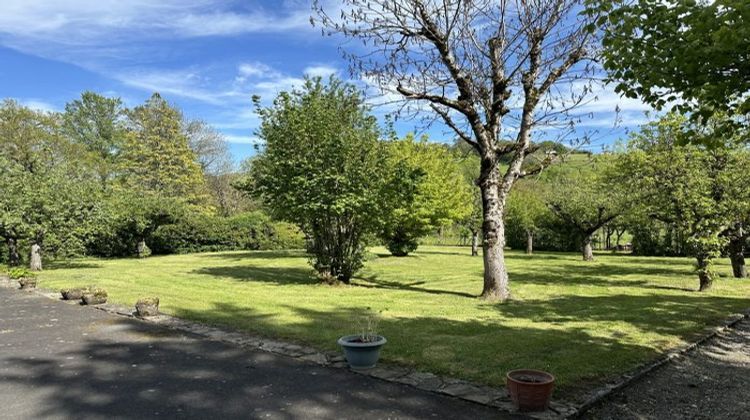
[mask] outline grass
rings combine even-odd
[[[303,253],[292,251],[227,252],[114,260],[83,259],[51,265],[40,277],[41,287],[58,288],[95,284],[108,290],[111,301],[131,305],[144,296],[159,296],[163,313],[310,344],[322,349],[336,349],[336,338],[355,331],[354,319],[366,308],[382,312],[379,331],[389,339],[382,359],[427,370],[497,386],[503,385],[505,372],[514,368],[540,368],[556,374],[561,392],[569,397],[613,375],[620,374],[696,336],[704,328],[750,306],[750,280],[719,279],[712,290],[702,293],[692,291],[698,286],[689,258],[650,258],[621,255],[598,255],[595,263],[580,262],[578,254],[542,253],[530,257],[514,251],[507,256],[514,299],[504,304],[489,304],[474,297],[481,291],[482,258],[469,256],[467,247],[423,247],[411,257],[399,258],[386,256],[383,249],[373,250],[381,255],[370,260],[352,286],[325,286],[316,283]],[[717,269],[727,274],[730,268],[723,261]]]

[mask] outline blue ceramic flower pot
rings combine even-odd
[[[339,338],[338,343],[343,349],[346,360],[352,369],[369,369],[374,367],[378,361],[381,347],[388,341],[383,337],[377,335],[374,341],[363,342],[360,335],[349,335]]]

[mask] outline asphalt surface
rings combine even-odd
[[[7,419],[115,419],[183,418],[212,419],[486,419],[509,418],[495,409],[360,375],[344,370],[323,367],[264,352],[245,349],[88,308],[54,301],[36,294],[0,288],[0,418]]]

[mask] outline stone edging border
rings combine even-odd
[[[135,317],[134,312],[131,308],[109,303],[93,306],[93,308],[116,315],[130,318],[176,330],[189,333],[213,340],[281,355],[328,367],[347,369],[355,373],[390,382],[400,383],[425,391],[432,392],[498,409],[509,414],[522,415],[536,420],[574,419],[579,417],[591,408],[632,383],[669,362],[691,351],[729,329],[741,321],[750,318],[750,310],[740,314],[731,315],[719,326],[706,328],[700,338],[667,353],[654,360],[645,363],[588,393],[583,403],[573,404],[563,401],[551,401],[549,410],[538,413],[519,413],[513,405],[505,389],[475,384],[463,380],[437,375],[408,368],[381,363],[375,368],[361,371],[348,369],[348,365],[340,352],[321,352],[310,347],[219,328],[166,315],[144,318]],[[78,303],[62,301],[58,292],[47,289],[39,288],[32,291],[51,299],[70,304]],[[15,284],[0,277],[0,287],[15,288]]]
[[[696,340],[668,352],[656,359],[645,363],[588,394],[589,395],[583,403],[577,405],[574,412],[567,417],[573,419],[577,418],[593,407],[606,400],[614,393],[625,388],[631,384],[664,365],[678,358],[687,354],[708,341],[717,337],[722,333],[732,328],[740,322],[746,319],[750,319],[750,309],[742,313],[731,315],[718,326],[704,329],[703,334]]]

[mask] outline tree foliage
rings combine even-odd
[[[548,176],[552,177],[550,186],[546,195],[546,201],[551,211],[565,223],[569,224],[578,234],[581,242],[581,249],[584,261],[592,261],[594,257],[591,243],[593,234],[601,228],[624,212],[626,204],[625,196],[616,182],[612,182],[611,164],[612,160],[611,156],[601,155],[592,160],[590,164],[571,167],[564,171],[556,171]]]
[[[146,103],[127,111],[128,121],[128,131],[123,144],[120,161],[123,182],[130,188],[135,188],[172,197],[181,197],[191,204],[198,205],[206,205],[208,200],[204,178],[195,154],[190,148],[187,137],[182,129],[182,115],[178,110],[170,105],[158,94],[154,94]]]
[[[110,181],[116,176],[118,155],[122,149],[125,135],[124,109],[120,98],[109,98],[87,90],[77,99],[66,104],[65,111],[62,115],[64,134],[75,144],[80,145],[87,155],[88,163],[98,175],[102,186],[106,188]]]
[[[366,235],[378,233],[387,212],[388,163],[375,118],[369,113],[356,89],[334,78],[325,84],[320,78],[306,80],[302,88],[279,94],[270,107],[263,108],[256,97],[257,110],[262,122],[257,134],[264,142],[264,146],[253,161],[247,188],[260,198],[276,217],[299,225],[307,237],[312,266],[323,276],[329,276],[346,283],[362,265]]]
[[[604,24],[604,66],[617,82],[616,91],[633,98],[637,97],[659,108],[669,105],[683,113],[691,113],[704,122],[717,113],[747,116],[750,112],[750,10],[750,3],[745,0],[591,0],[592,13],[604,13],[600,23]],[[725,120],[725,127],[736,126],[737,120]]]
[[[543,226],[546,220],[549,220],[551,214],[544,201],[546,185],[534,179],[533,181],[519,182],[511,193],[508,202],[506,217],[506,223],[521,229],[524,233],[526,237],[526,254],[533,254],[533,238]]]
[[[681,145],[680,138],[690,132],[685,118],[669,114],[664,119],[646,126],[631,139],[629,152],[620,160],[618,173],[630,175],[623,182],[650,217],[675,227],[684,235],[686,245],[690,254],[696,258],[697,270],[701,290],[709,289],[715,277],[711,264],[720,255],[729,240],[725,234],[741,217],[748,199],[747,186],[750,181],[747,169],[750,164],[750,156],[746,149],[726,148],[709,148],[695,144]]]
[[[362,74],[384,91],[399,95],[406,102],[401,110],[410,115],[422,114],[429,121],[440,120],[480,155],[478,183],[482,193],[484,282],[481,297],[491,300],[505,300],[511,295],[504,258],[505,235],[503,218],[506,200],[516,180],[542,169],[542,164],[529,173],[522,167],[527,155],[532,154],[531,141],[537,127],[575,121],[570,114],[589,92],[588,88],[581,88],[593,70],[588,61],[595,53],[596,32],[588,30],[590,25],[596,25],[598,16],[580,13],[583,0],[498,1],[492,0],[458,2],[449,0],[435,1],[346,0],[337,12],[329,14],[318,0],[313,3],[318,17],[312,21],[321,24],[329,34],[340,34],[361,42],[366,48],[353,48],[345,53],[351,64],[353,73]]]
[[[381,237],[389,251],[395,256],[404,256],[417,248],[419,239],[431,231],[455,221],[467,217],[472,210],[471,191],[464,181],[462,172],[455,157],[445,146],[428,142],[426,137],[417,140],[410,134],[403,139],[387,142],[394,189],[390,197],[393,201],[388,218],[385,222]]]

